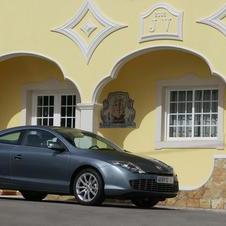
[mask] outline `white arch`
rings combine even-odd
[[[16,51],[14,52],[10,52],[6,54],[0,55],[0,62],[8,60],[16,57],[23,56],[29,56],[43,59],[52,63],[56,65],[60,70],[64,78],[64,80],[68,80],[69,81],[74,85],[77,90],[78,95],[79,93],[79,98],[81,101],[82,103],[82,93],[80,88],[76,82],[72,80],[69,76],[66,75],[65,71],[60,63],[54,59],[51,58],[51,57],[44,55],[40,53],[27,51]]]
[[[171,45],[157,45],[159,46],[154,46],[137,50],[129,53],[118,60],[112,69],[109,76],[107,76],[101,80],[100,81],[93,91],[92,100],[93,104],[97,103],[98,98],[104,86],[111,81],[117,78],[119,72],[122,67],[128,62],[133,59],[146,53],[152,52],[160,50],[176,50],[194,55],[203,60],[208,66],[211,72],[211,75],[219,77],[226,83],[226,78],[218,72],[214,71],[213,66],[207,58],[201,53],[195,50],[194,50],[187,48]]]

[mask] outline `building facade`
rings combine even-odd
[[[174,167],[178,175],[181,191],[180,200],[171,201],[172,205],[194,206],[220,208],[226,207],[225,173],[226,169],[225,124],[226,107],[225,96],[226,68],[225,64],[226,48],[226,6],[224,0],[204,1],[168,0],[164,1],[142,0],[90,0],[46,1],[28,0],[12,1],[1,0],[0,69],[0,129],[14,126],[30,124],[35,125],[51,125],[73,127],[96,132],[113,141],[123,148],[144,156],[157,158],[166,162]]]

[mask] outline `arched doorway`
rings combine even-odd
[[[37,54],[25,53],[16,53],[0,57],[0,102],[2,110],[0,114],[0,128],[3,129],[9,127],[28,124],[39,125],[74,127],[79,127],[79,115],[76,107],[81,101],[80,93],[74,82],[66,78],[61,68],[57,63],[50,59]]]

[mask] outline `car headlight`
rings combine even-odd
[[[113,161],[113,163],[112,161],[113,165],[119,166],[130,171],[134,173],[144,174],[146,172],[144,171],[138,166],[130,162],[124,161]]]

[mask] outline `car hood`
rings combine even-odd
[[[107,161],[105,162],[111,163],[114,161],[127,161],[132,163],[140,167],[141,169],[147,173],[155,174],[172,175],[173,173],[173,168],[162,162],[156,159],[150,158],[145,158],[140,156],[125,152],[114,151],[110,150],[104,151],[93,150],[92,152],[93,156],[94,157],[100,160]]]

